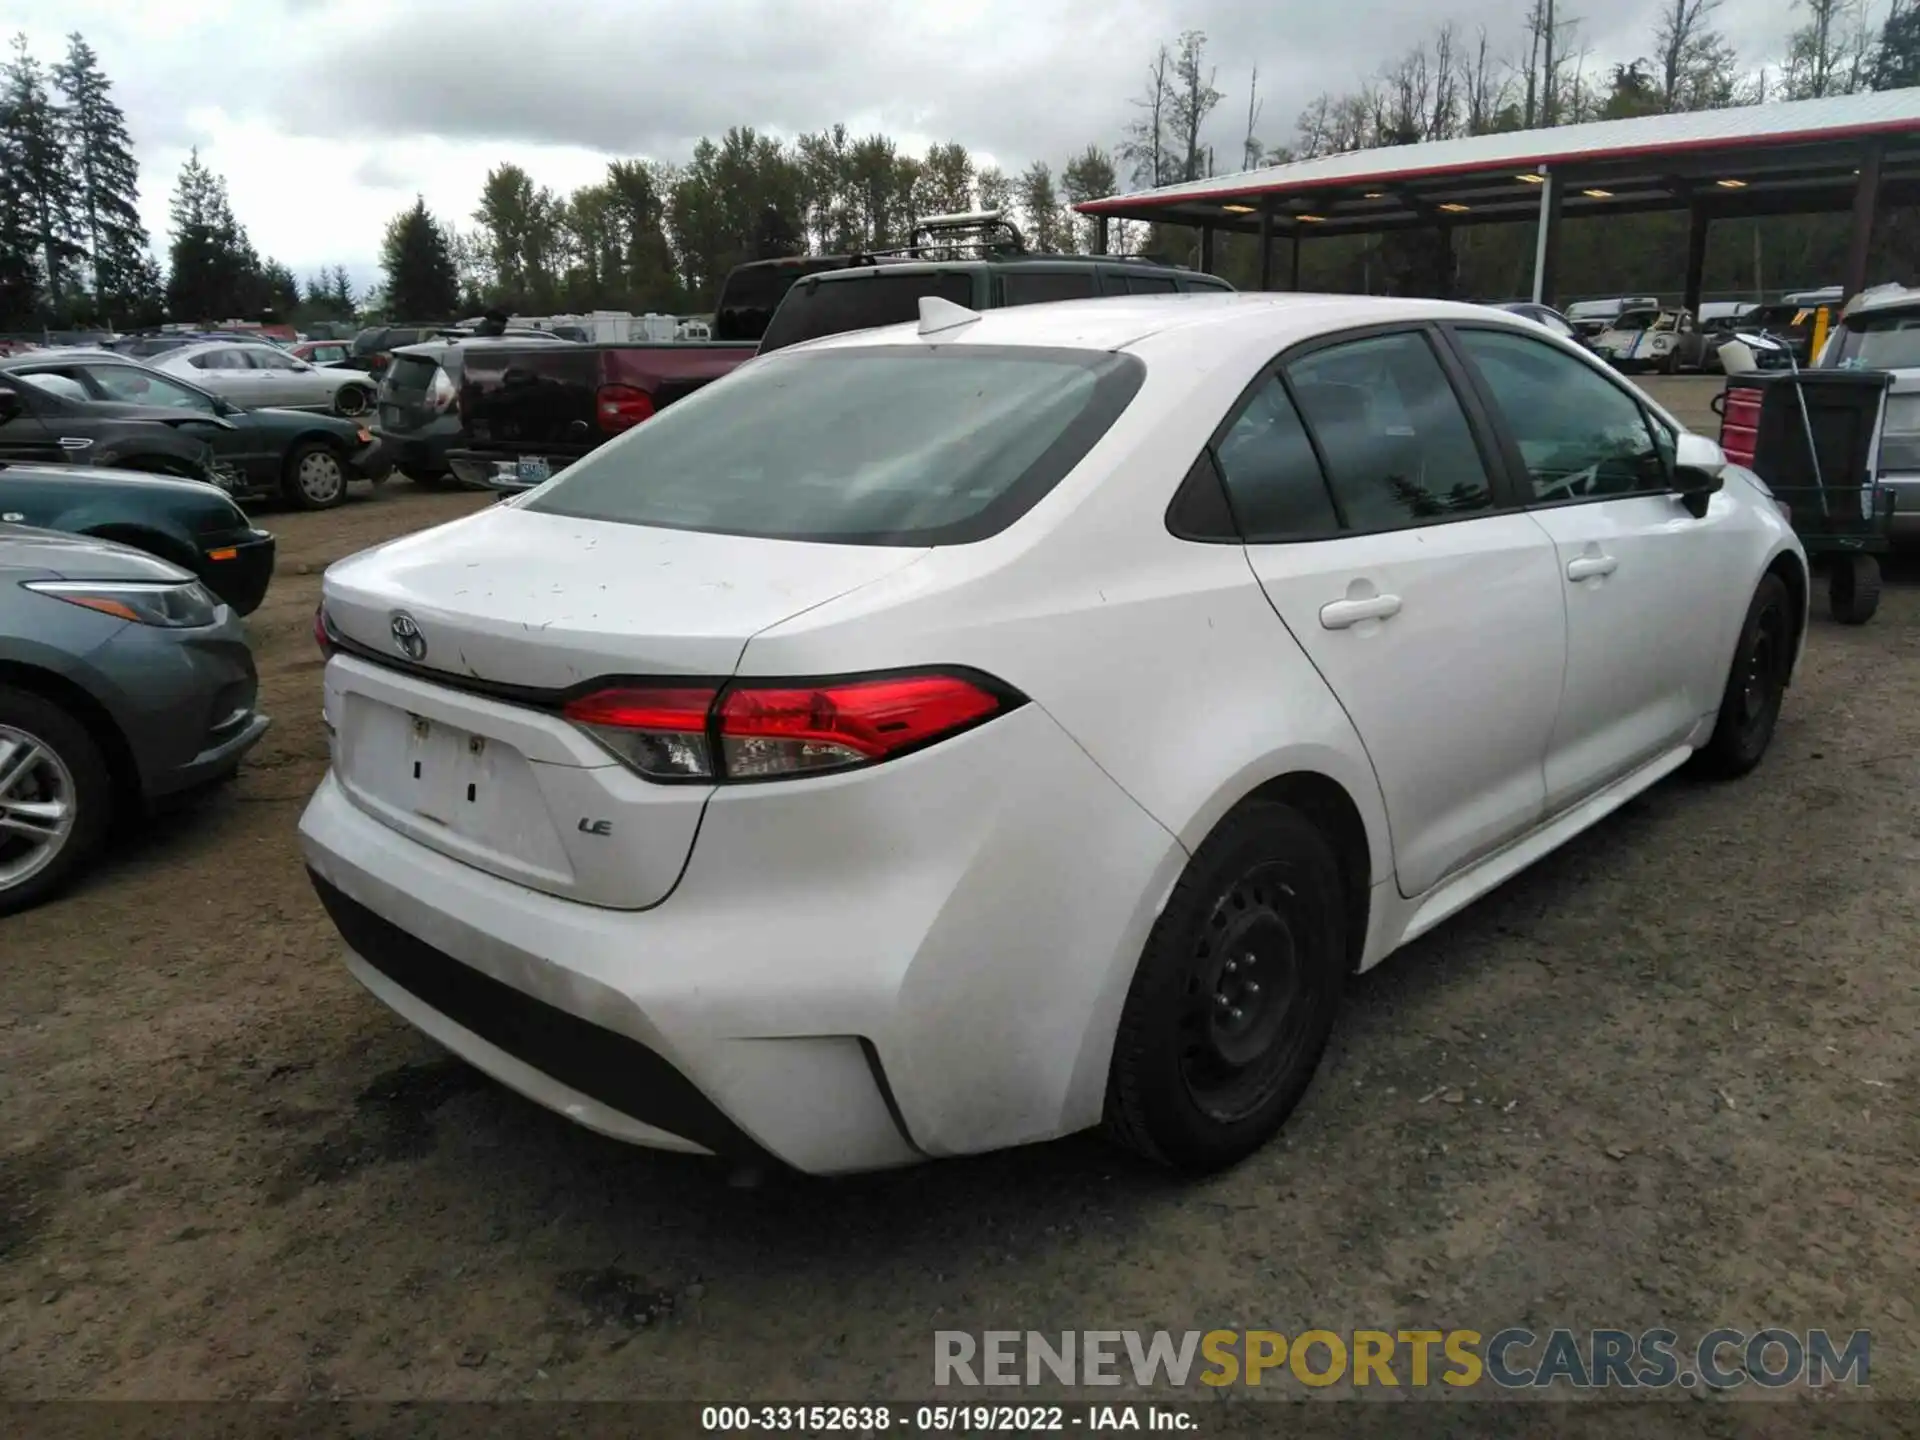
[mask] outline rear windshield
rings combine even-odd
[[[868,273],[839,280],[797,285],[787,293],[765,334],[760,347],[762,353],[825,336],[917,320],[919,299],[931,295],[963,305],[973,304],[973,285],[971,273],[912,271],[904,273]]]
[[[888,346],[805,352],[758,361],[681,401],[574,464],[524,503],[531,511],[675,529],[816,542],[919,545],[965,543],[996,533],[1024,513],[1083,458],[1135,395],[1146,371],[1137,357],[1092,351],[974,346]]]
[[[424,394],[429,388],[438,365],[436,360],[425,356],[400,354],[394,356],[383,381],[383,387],[389,395]]]
[[[1888,312],[1857,314],[1848,318],[1839,330],[1837,343],[1827,363],[1844,368],[1889,369],[1920,368],[1920,308]]]

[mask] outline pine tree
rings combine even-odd
[[[459,301],[458,275],[444,228],[426,209],[423,198],[417,196],[415,205],[395,216],[386,229],[382,250],[382,266],[386,273],[387,308],[394,314],[427,319],[451,317]]]
[[[343,319],[351,319],[355,314],[359,302],[344,265],[336,265],[330,275],[330,293]]]
[[[33,255],[43,276],[52,311],[64,321],[72,273],[85,252],[78,242],[74,211],[75,185],[65,154],[62,116],[54,103],[43,68],[30,53],[24,33],[13,40],[13,57],[0,77],[1,106],[8,135],[7,156]]]
[[[258,261],[244,232],[233,217],[224,180],[203,165],[195,148],[181,171],[170,209],[172,228],[171,267],[167,285],[167,305],[176,320],[211,322],[246,316],[266,305]]]
[[[138,167],[121,110],[111,98],[111,83],[99,67],[97,56],[78,32],[69,35],[67,58],[53,68],[53,83],[65,101],[61,129],[67,168],[77,187],[76,218],[90,258],[96,307],[104,314],[116,317],[141,299],[139,292],[152,266],[146,252],[148,237],[138,215]]]
[[[0,91],[0,330],[23,330],[33,326],[40,314],[40,287],[28,210],[28,196],[22,183],[23,169],[10,104],[5,93]]]

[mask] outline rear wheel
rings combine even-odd
[[[1864,625],[1874,616],[1880,603],[1882,588],[1880,568],[1874,555],[1854,554],[1836,557],[1829,581],[1829,601],[1833,618],[1844,625]]]
[[[0,686],[0,916],[22,910],[45,900],[69,880],[97,849],[105,833],[111,806],[111,788],[107,768],[97,745],[80,722],[53,703],[31,693]]]
[[[1129,993],[1116,1038],[1106,1101],[1106,1129],[1116,1141],[1158,1163],[1202,1174],[1240,1161],[1271,1138],[1304,1094],[1331,1032],[1347,971],[1345,900],[1338,858],[1324,835],[1300,813],[1282,804],[1249,804],[1223,822],[1191,860],[1149,937]]]
[[[334,410],[337,415],[344,417],[356,417],[366,413],[372,403],[372,393],[363,386],[355,384],[348,384],[340,387],[335,396]]]
[[[1792,660],[1794,627],[1787,588],[1777,575],[1764,576],[1753,597],[1742,630],[1714,732],[1696,758],[1700,768],[1722,778],[1736,778],[1752,771],[1764,755],[1775,729]]]
[[[312,510],[331,508],[342,504],[347,497],[348,475],[344,459],[332,446],[322,441],[308,441],[296,446],[288,456],[284,467],[283,490],[288,500],[300,508]]]

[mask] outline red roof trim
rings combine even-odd
[[[1741,136],[1616,147],[1611,149],[1511,157],[1503,160],[1413,168],[1290,185],[1279,183],[1159,196],[1148,192],[1081,203],[1073,208],[1080,213],[1097,214],[1124,208],[1218,202],[1245,197],[1319,191],[1344,185],[1385,184],[1412,179],[1518,170],[1543,165],[1615,160],[1726,149],[1730,150],[1869,137],[1876,135],[1920,132],[1920,118],[1904,119],[1756,136]]]

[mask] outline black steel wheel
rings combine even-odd
[[[1829,581],[1829,598],[1831,614],[1836,621],[1849,625],[1864,625],[1877,613],[1882,591],[1881,571],[1876,558],[1868,554],[1850,554],[1835,557]]]
[[[1150,936],[1124,1007],[1110,1072],[1105,1119],[1110,1136],[1149,1159],[1200,1174],[1233,1164],[1266,1143],[1301,1100],[1330,1034],[1348,970],[1345,894],[1338,860],[1326,837],[1302,814],[1282,804],[1249,804],[1229,816],[1193,857]]]
[[[1701,767],[1722,778],[1736,778],[1752,771],[1764,756],[1776,726],[1793,659],[1795,626],[1788,589],[1778,576],[1770,574],[1763,578],[1753,597],[1740,636],[1714,732],[1696,758]]]

